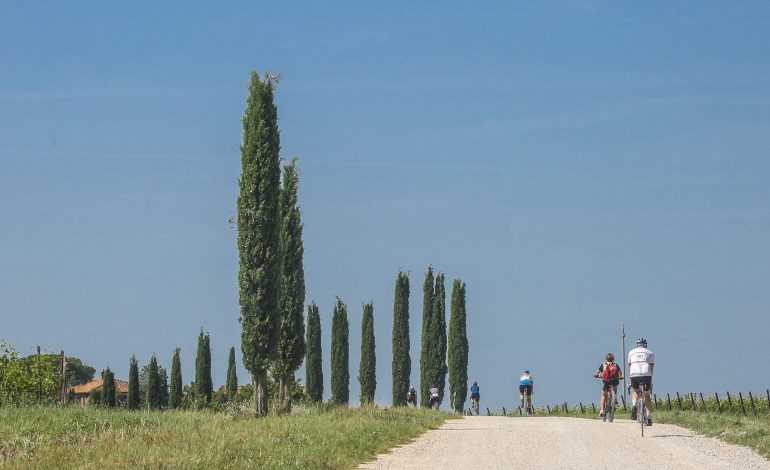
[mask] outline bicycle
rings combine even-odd
[[[479,416],[479,401],[476,397],[471,400],[472,404],[472,415],[475,416]]]
[[[608,421],[613,423],[616,406],[617,395],[615,388],[611,385],[604,383],[604,387],[607,388],[603,391],[604,397],[604,404],[602,420],[604,422]],[[597,376],[596,378],[601,378]]]
[[[525,389],[523,393],[524,397],[524,403],[523,412],[524,416],[528,416],[528,415],[533,413],[532,405],[531,400],[531,396],[528,389]]]

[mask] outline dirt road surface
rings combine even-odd
[[[376,461],[362,465],[362,469],[508,469],[515,468],[538,469],[723,469],[770,469],[770,462],[750,449],[725,443],[714,438],[703,437],[681,427],[657,423],[645,429],[645,436],[641,437],[639,424],[628,420],[617,420],[613,423],[604,423],[598,420],[549,417],[514,418],[498,417],[466,417],[462,419],[449,420],[440,428],[426,433],[414,441],[379,457]]]

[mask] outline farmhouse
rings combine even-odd
[[[93,392],[101,393],[103,382],[102,378],[97,380],[93,380],[85,384],[77,385],[70,388],[71,396],[82,405],[86,405],[88,403],[89,395]],[[122,402],[126,400],[128,393],[128,382],[121,380],[115,379],[115,393],[117,402]]]

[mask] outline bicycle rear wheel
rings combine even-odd
[[[608,394],[609,395],[608,399],[610,400],[610,405],[608,406],[607,419],[610,423],[614,421],[615,406],[615,401],[616,397],[615,393],[611,389]]]

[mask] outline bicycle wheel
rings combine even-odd
[[[608,412],[606,413],[607,417],[607,421],[611,422],[610,423],[614,421],[615,403],[615,397],[616,399],[615,393],[611,390],[610,390],[608,399],[610,400],[610,403],[608,407]]]

